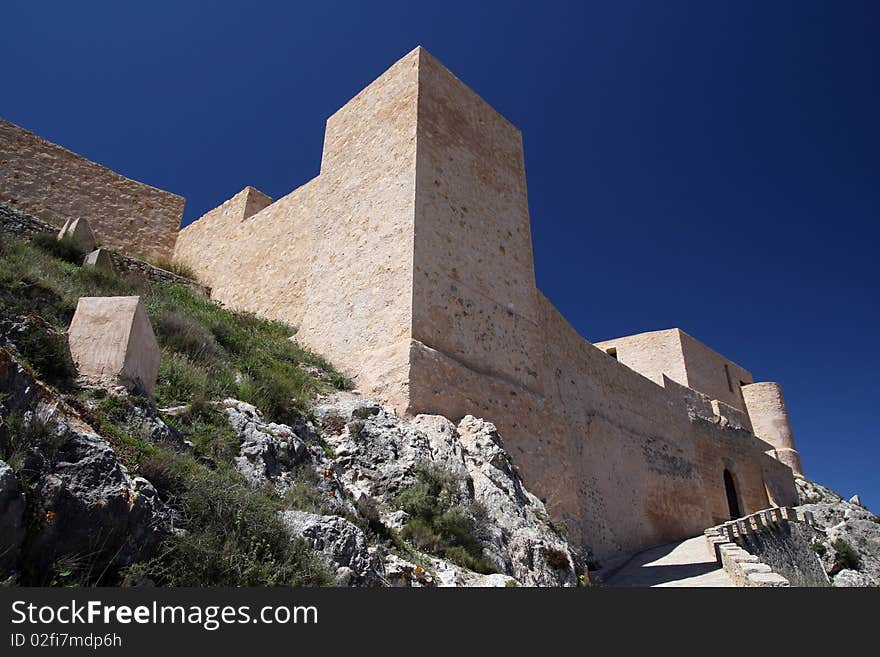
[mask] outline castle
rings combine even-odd
[[[415,48],[328,119],[320,175],[276,201],[250,186],[177,233],[183,199],[125,179],[96,176],[106,187],[100,195],[84,192],[89,162],[68,162],[69,153],[11,124],[0,122],[0,196],[52,222],[57,186],[35,180],[20,185],[11,170],[35,171],[37,161],[80,183],[65,186],[62,196],[78,211],[115,218],[93,223],[100,239],[131,253],[154,252],[187,263],[222,303],[298,326],[297,340],[349,372],[362,392],[380,398],[403,414],[434,413],[457,419],[471,413],[496,423],[529,488],[541,496],[553,517],[569,526],[571,541],[590,546],[599,559],[701,533],[706,527],[768,507],[797,504],[794,476],[802,471],[780,387],[775,383],[755,383],[748,371],[676,328],[592,344],[580,336],[536,287],[521,134],[422,48]]]

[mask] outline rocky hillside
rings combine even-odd
[[[3,235],[0,249],[0,580],[22,585],[119,584],[187,585],[504,586],[529,585],[573,586],[587,582],[584,569],[540,502],[525,488],[493,425],[469,416],[457,424],[436,415],[404,420],[379,404],[346,391],[349,382],[322,359],[296,346],[292,327],[225,310],[184,287],[79,267],[83,254],[72,244],[38,236],[30,242]],[[80,296],[139,295],[144,302],[163,353],[154,399],[78,387],[64,334]]]
[[[812,546],[834,586],[845,587],[880,586],[880,518],[861,505],[857,495],[846,500],[826,487],[803,478],[795,478],[801,504],[799,508],[812,512],[817,528],[817,537]]]

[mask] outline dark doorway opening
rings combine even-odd
[[[729,510],[731,519],[739,519],[742,515],[739,504],[735,483],[731,472],[726,468],[723,473],[723,477]]]

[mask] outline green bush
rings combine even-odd
[[[28,454],[32,449],[37,449],[47,461],[52,462],[64,441],[64,437],[57,432],[53,432],[48,424],[38,417],[25,418],[17,414],[10,414],[0,426],[0,456],[14,471],[22,473],[26,478],[29,473],[23,472]]]
[[[38,378],[46,383],[65,390],[72,387],[77,373],[68,348],[67,336],[55,330],[41,318],[30,317],[25,320],[24,330],[16,331],[6,337],[13,343],[18,354],[32,369]]]
[[[836,554],[836,560],[846,569],[858,570],[860,566],[860,558],[857,551],[847,542],[843,538],[838,538],[830,543]]]
[[[420,550],[436,554],[459,565],[474,571],[487,574],[497,572],[496,566],[483,556],[483,542],[486,537],[486,510],[479,504],[470,501],[464,493],[463,482],[453,473],[435,465],[422,465],[417,469],[414,483],[400,491],[397,497],[397,506],[411,516],[399,535]]]
[[[37,246],[51,256],[75,265],[82,265],[86,252],[73,238],[68,235],[59,239],[55,234],[49,233],[39,233],[34,235],[31,241]]]

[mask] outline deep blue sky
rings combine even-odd
[[[806,472],[811,477],[880,509],[878,425],[878,220],[880,216],[880,9],[879,2],[514,2],[172,2],[6,2],[0,44],[0,115],[131,177],[187,196],[187,223],[250,183],[276,199],[318,174],[325,119],[404,53],[421,43],[524,132],[538,284],[584,336],[593,341],[650,330],[678,326],[753,371],[757,380],[778,380],[784,386]]]

